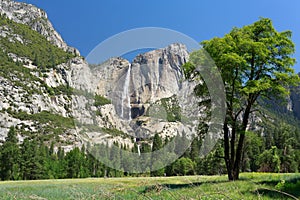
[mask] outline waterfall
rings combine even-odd
[[[123,88],[122,96],[121,113],[121,117],[126,119],[131,120],[131,109],[130,98],[129,89],[131,69],[131,64],[129,64],[128,70],[125,78],[125,82]],[[129,115],[125,116],[126,112],[124,112],[127,108],[128,110],[128,114]]]
[[[140,149],[140,145],[138,143],[137,148],[139,157],[141,154]]]

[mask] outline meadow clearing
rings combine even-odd
[[[300,198],[300,174],[283,174],[261,173],[242,173],[239,181],[231,182],[227,181],[227,176],[189,176],[167,177],[134,177],[112,178],[98,178],[76,179],[47,180],[25,181],[16,181],[0,182],[0,199],[38,199],[36,200],[51,199],[55,200],[62,199],[146,199],[150,200],[155,199],[296,199]]]

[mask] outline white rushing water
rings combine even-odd
[[[121,117],[126,119],[131,120],[131,109],[130,98],[129,89],[131,69],[131,64],[129,64],[128,70],[125,79],[125,81],[122,94],[121,115]],[[126,113],[128,114],[126,117]],[[125,111],[128,110],[128,112]]]
[[[137,148],[139,157],[141,155],[140,146],[138,143]]]

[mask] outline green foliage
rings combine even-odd
[[[66,169],[67,177],[72,178],[84,178],[88,176],[88,174],[87,170],[85,166],[86,165],[85,158],[85,152],[79,151],[81,150],[77,147],[74,148],[74,149],[67,153],[65,157],[66,163]]]
[[[160,156],[162,156],[159,151],[163,146],[162,138],[160,137],[158,133],[155,133],[153,140],[152,147],[151,167],[151,176],[163,176],[164,174],[164,168],[163,168],[159,166],[163,166],[163,162],[162,164],[161,161],[160,161],[162,157]],[[154,170],[155,168],[155,172]]]
[[[258,170],[260,166],[258,162],[257,161],[259,156],[262,152],[264,149],[264,143],[263,138],[256,133],[248,131],[247,133],[246,131],[246,136],[247,136],[245,141],[243,158],[242,161],[242,171],[246,172],[251,171],[256,171]]]
[[[1,61],[0,68],[0,76],[1,76],[7,79],[11,82],[16,86],[18,87],[22,87],[30,95],[35,94],[33,93],[41,94],[41,90],[36,88],[30,87],[27,82],[34,82],[41,83],[42,88],[44,86],[45,88],[45,84],[37,77],[31,74],[31,70],[20,65],[19,64],[12,61],[5,52],[1,51],[0,52],[0,57]]]
[[[94,100],[95,100],[94,105],[94,106],[99,107],[97,106],[102,106],[107,104],[111,104],[111,100],[108,99],[100,95],[95,95]]]
[[[48,68],[52,68],[59,64],[67,62],[71,58],[75,55],[70,54],[55,46],[50,43],[45,37],[41,35],[37,32],[32,30],[26,25],[16,23],[2,16],[0,18],[0,26],[7,27],[10,31],[11,35],[15,34],[20,35],[21,39],[22,39],[23,43],[16,39],[12,41],[8,38],[12,36],[5,37],[1,37],[0,40],[1,48],[7,53],[13,53],[20,57],[24,57],[28,58],[33,61],[36,66],[40,67],[41,70],[45,70]]]
[[[18,143],[17,135],[14,127],[11,127],[6,138],[5,137],[5,141],[3,144],[0,148],[1,152],[0,174],[2,180],[18,180],[20,176],[19,174],[20,168],[19,166],[20,152],[19,148]]]
[[[181,110],[178,101],[174,95],[173,97],[167,98],[165,98],[161,99],[161,103],[167,114],[167,120],[168,122],[172,122],[181,121]]]
[[[156,151],[162,148],[163,145],[162,140],[158,133],[155,133],[153,140],[152,149],[152,151]]]
[[[258,160],[260,167],[259,171],[264,172],[280,172],[280,158],[278,155],[278,150],[276,146],[275,146],[268,150],[266,150],[259,156]]]
[[[298,195],[298,197],[300,196],[300,192],[299,190],[300,186],[300,182],[299,178],[295,178],[290,181],[282,180],[275,186],[276,189],[281,191],[286,192],[289,194],[293,195],[297,197]]]
[[[29,120],[37,122],[43,126],[40,126],[39,134],[38,136],[39,138],[47,141],[55,139],[54,135],[55,136],[60,135],[62,134],[67,130],[74,128],[74,120],[71,118],[64,117],[60,115],[51,113],[52,112],[46,111],[42,111],[38,113],[32,114],[28,114],[27,112],[21,111],[18,112],[8,109],[7,112],[9,114],[13,117],[19,119],[23,121],[25,120]]]
[[[125,133],[117,129],[113,128],[101,128],[101,131],[104,133],[106,133],[112,136],[125,136]]]
[[[197,136],[196,139],[195,137],[191,144],[190,151],[190,155],[189,157],[194,161],[199,160],[200,153],[201,143],[201,142]]]
[[[214,60],[219,68],[223,79],[226,84],[227,101],[234,99],[237,104],[252,96],[251,100],[255,100],[259,95],[266,96],[279,96],[288,94],[288,87],[299,83],[299,77],[294,73],[293,66],[295,63],[295,59],[291,57],[295,50],[294,45],[291,39],[291,31],[277,32],[274,28],[270,19],[263,18],[253,24],[239,28],[233,28],[231,32],[222,38],[213,38],[212,40],[201,42],[204,48]]]
[[[47,158],[44,146],[42,145],[38,145],[38,142],[35,140],[30,141],[27,137],[27,140],[26,138],[21,146],[21,153],[22,153],[20,165],[21,166],[22,178],[24,180],[30,180],[43,179],[48,178],[45,173],[45,169],[46,165],[45,163]]]
[[[193,74],[196,68],[195,65],[194,65],[190,62],[188,62],[184,64],[180,67],[182,68],[186,79],[191,79],[189,78],[193,77]]]
[[[207,155],[203,158],[199,159],[199,157],[196,161],[196,169],[195,169],[197,174],[205,175],[209,175],[222,174],[226,173],[226,169],[225,162],[223,158],[224,156],[223,154],[224,150],[220,142],[218,143],[217,143],[214,149]]]
[[[112,165],[114,168],[115,169],[120,169],[121,166],[120,149],[117,142],[114,142],[114,143],[110,149],[111,149],[110,154],[110,160],[112,161]],[[116,170],[112,170],[113,172],[112,176],[117,177],[118,177],[118,171]]]
[[[59,64],[68,62],[68,60],[74,56],[51,44],[46,38],[35,31],[31,30],[28,26],[16,23],[0,15],[0,27],[4,27],[8,29],[11,34],[7,35],[7,37],[0,37],[0,45],[1,49],[0,54],[1,63],[0,68],[0,75],[6,78],[16,86],[23,88],[30,95],[35,94],[43,94],[43,89],[51,95],[58,95],[63,93],[68,95],[72,95],[72,88],[62,85],[55,88],[52,88],[46,85],[43,80],[32,74],[32,72],[37,72],[41,73],[47,72],[49,68],[54,68]],[[22,65],[27,63],[22,63],[19,61],[14,62],[8,55],[8,53],[12,53],[21,58],[27,58],[33,61],[33,64],[37,65],[39,69],[28,69]],[[14,35],[19,35],[22,41],[17,40]],[[27,83],[32,83],[33,85],[37,85],[37,87],[33,87]]]
[[[72,118],[67,118],[57,114],[54,114],[48,111],[43,111],[39,113],[33,114],[29,114],[25,112],[21,111],[19,112],[11,112],[12,116],[18,119],[23,120],[28,120],[37,121],[41,123],[39,124],[47,124],[54,128],[73,128],[74,126],[74,122]]]
[[[276,31],[270,19],[262,18],[260,20],[250,25],[239,28],[233,28],[230,33],[221,38],[214,38],[210,40],[202,42],[203,47],[214,60],[216,65],[221,73],[225,87],[226,93],[227,114],[224,126],[224,138],[225,158],[229,179],[238,179],[239,174],[246,129],[247,128],[250,114],[257,103],[258,98],[262,96],[267,97],[271,97],[282,98],[287,96],[289,92],[288,88],[293,85],[298,85],[300,80],[297,74],[294,73],[293,66],[296,60],[292,57],[295,50],[295,46],[291,39],[291,31],[280,32]],[[204,61],[198,56],[189,60],[195,66],[201,65]],[[231,129],[231,141],[229,141],[229,126]],[[238,117],[242,111],[243,113],[242,120]]]
[[[174,174],[171,175],[194,175],[195,173],[195,163],[189,158],[182,157],[177,160],[172,164],[173,172]]]
[[[299,154],[300,132],[297,128],[298,121],[285,121],[284,117],[275,120],[272,125],[268,124],[265,119],[263,126],[267,134],[265,140],[257,133],[245,132],[245,128],[248,122],[241,124],[238,116],[239,112],[249,114],[259,96],[267,96],[274,95],[280,97],[287,94],[287,86],[296,84],[299,80],[293,72],[292,67],[294,60],[291,56],[294,50],[290,32],[278,32],[274,29],[270,20],[263,19],[251,25],[240,28],[235,28],[223,38],[216,38],[202,43],[205,50],[207,50],[214,59],[221,73],[226,87],[226,91],[228,111],[225,125],[233,129],[231,137],[233,146],[232,152],[242,152],[241,163],[241,171],[296,172],[300,169],[300,158]],[[168,147],[168,154],[160,155],[155,152],[164,148],[162,139],[157,132],[153,138],[152,149],[147,140],[141,143],[141,153],[153,151],[153,157],[142,155],[140,160],[130,160],[129,153],[136,152],[139,144],[135,143],[133,149],[114,143],[112,148],[101,144],[86,151],[84,146],[81,150],[77,147],[65,154],[61,147],[55,153],[53,142],[49,150],[46,144],[42,143],[46,138],[50,139],[55,135],[61,134],[68,129],[74,128],[73,118],[67,118],[45,111],[34,114],[29,114],[25,112],[17,112],[8,108],[7,112],[15,118],[22,120],[29,120],[43,124],[39,131],[43,138],[33,139],[32,135],[24,140],[23,144],[19,145],[14,128],[10,130],[6,139],[0,149],[0,172],[2,180],[61,178],[77,178],[110,176],[115,177],[135,175],[119,171],[105,166],[96,159],[95,155],[103,157],[114,167],[128,171],[134,169],[144,169],[144,176],[182,175],[203,174],[222,174],[226,172],[224,160],[224,145],[218,144],[213,151],[204,158],[199,157],[202,135],[196,138],[188,149],[183,149],[189,142],[185,135],[178,135],[170,140],[176,142]],[[94,100],[94,106],[98,107],[108,104],[112,101],[100,95],[94,95],[63,85],[53,88],[48,86],[30,72],[44,72],[60,63],[66,62],[73,56],[52,45],[44,38],[24,25],[17,24],[7,19],[0,17],[0,26],[7,26],[14,33],[20,34],[24,44],[19,41],[11,41],[7,38],[0,38],[0,45],[3,50],[0,54],[1,63],[0,68],[0,75],[26,90],[29,94],[42,93],[41,89],[33,88],[26,83],[36,82],[52,96],[63,94],[70,96],[74,93],[85,95]],[[195,66],[202,65],[212,65],[211,60],[207,59],[205,52],[201,49],[201,52],[193,52],[190,56],[190,61],[182,66],[186,79],[201,78],[201,74],[197,72]],[[181,112],[177,98],[173,97],[163,99],[159,102],[164,109],[168,122],[176,122],[182,120]],[[14,62],[6,53],[13,53],[30,59],[40,68],[36,71],[25,68],[20,62]],[[176,154],[182,156],[172,164],[150,173],[150,169],[144,167],[143,163],[152,164],[152,170],[164,164],[156,161],[158,157],[168,155],[167,158],[172,158]],[[126,136],[122,131],[111,128],[88,127],[92,130],[99,130],[112,136]],[[198,96],[205,97],[209,95],[207,87],[200,84],[194,91]],[[242,149],[236,149],[239,142],[233,138],[235,132],[237,136],[246,135]],[[295,186],[280,182],[276,187],[280,190],[287,191]],[[201,133],[207,133],[208,125],[204,123],[198,126]],[[165,138],[164,146],[169,143],[169,138]],[[207,100],[204,105],[210,106],[211,102]],[[230,155],[232,159],[236,155]],[[300,184],[296,182],[296,187]]]
[[[57,95],[63,94],[69,96],[70,96],[74,93],[73,92],[74,89],[68,85],[60,85],[56,87],[50,89],[49,87],[49,91],[50,90],[52,89],[53,91],[53,96],[54,94]]]
[[[256,138],[263,142],[263,148],[259,148],[262,150],[251,154],[256,155],[250,159],[252,163],[257,162],[256,166],[259,168],[257,160],[258,155],[260,155],[263,150],[268,150],[272,148],[272,146],[276,146],[278,150],[278,155],[280,158],[280,172],[295,172],[299,171],[300,157],[298,156],[298,152],[300,141],[300,131],[298,127],[300,125],[289,115],[278,115],[277,112],[279,111],[274,111],[266,110],[262,109],[262,112],[269,117],[266,118],[262,116],[263,120],[262,122],[258,124],[260,126],[264,128],[264,137]],[[254,142],[252,146],[257,149],[261,142]],[[246,147],[246,155],[248,150]],[[257,171],[256,167],[253,171]],[[247,147],[247,141],[246,144]]]

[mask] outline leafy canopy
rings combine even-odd
[[[227,99],[233,99],[238,102],[245,97],[250,101],[254,103],[258,96],[262,95],[267,97],[271,95],[275,95],[281,97],[288,95],[289,91],[287,86],[295,85],[299,82],[299,78],[294,72],[293,68],[295,60],[292,56],[295,50],[295,46],[291,39],[292,31],[277,32],[274,27],[270,19],[262,18],[253,24],[239,28],[233,28],[233,30],[222,38],[214,38],[210,40],[202,42],[204,48],[214,60],[220,71],[226,86]]]

